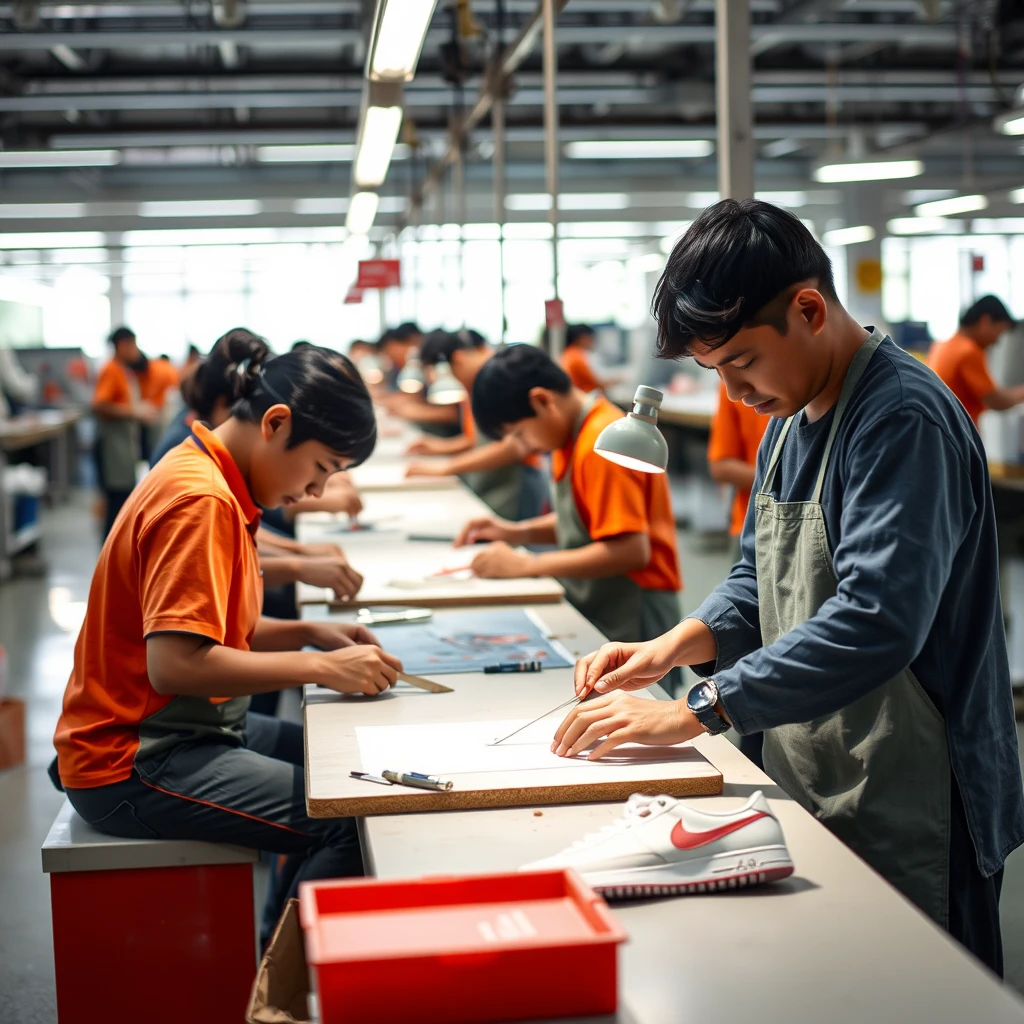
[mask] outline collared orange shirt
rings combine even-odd
[[[162,409],[165,404],[168,391],[178,386],[179,382],[178,372],[169,361],[160,359],[150,360],[145,372],[140,379],[141,397],[156,407]]]
[[[154,691],[147,674],[146,637],[161,632],[191,633],[235,649],[248,650],[259,620],[263,596],[254,536],[261,517],[241,473],[225,447],[209,429],[196,422],[193,437],[167,454],[133,491],[102,548],[92,580],[85,618],[76,644],[73,667],[55,736],[61,781],[70,788],[92,788],[128,779],[146,721],[177,698]],[[188,698],[182,701],[184,724],[188,722]],[[209,698],[214,705],[230,698]]]
[[[133,404],[133,397],[139,390],[139,386],[134,378],[133,371],[128,369],[115,359],[108,362],[101,370],[96,383],[93,399],[94,403],[106,403],[126,407]],[[133,378],[128,378],[131,373]]]
[[[958,333],[947,341],[933,343],[929,352],[928,365],[954,393],[977,426],[981,414],[986,408],[982,399],[992,393],[997,387],[989,372],[984,349],[965,335]]]
[[[574,386],[588,393],[601,388],[601,384],[593,371],[586,351],[575,345],[569,345],[563,351],[560,358],[561,366],[569,376]]]
[[[572,464],[572,491],[581,520],[593,541],[630,533],[646,533],[650,538],[651,557],[647,567],[626,574],[644,589],[679,591],[682,586],[676,542],[676,528],[671,506],[667,474],[645,473],[625,468],[606,459],[593,450],[601,430],[625,414],[604,397],[600,397],[585,418],[575,443],[552,453],[552,473],[555,480],[561,480]]]
[[[718,407],[712,419],[708,451],[709,462],[732,458],[741,460],[752,466],[756,465],[758,448],[770,421],[770,416],[759,415],[750,407],[730,400],[724,383],[720,382]],[[730,535],[737,536],[742,533],[751,491],[737,488],[732,507],[730,529]]]

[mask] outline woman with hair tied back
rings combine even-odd
[[[213,429],[196,421],[188,440],[169,451],[130,495],[99,556],[55,738],[60,779],[75,810],[97,829],[117,836],[231,842],[293,858],[273,880],[261,931],[266,941],[284,900],[303,879],[360,875],[362,866],[356,829],[352,819],[310,819],[305,812],[302,726],[249,712],[249,696],[313,682],[341,693],[374,697],[394,684],[402,663],[381,650],[372,634],[354,624],[279,621],[260,617],[262,586],[255,539],[263,507],[293,506],[302,496],[321,496],[331,475],[366,460],[376,444],[376,424],[370,395],[351,362],[341,355],[311,345],[264,363],[243,359],[235,369],[238,396],[227,418]]]

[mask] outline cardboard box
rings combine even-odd
[[[310,990],[309,978],[300,924],[298,899],[291,899],[287,904],[262,959],[254,982],[246,1015],[246,1024],[309,1024],[308,1002]]]
[[[23,764],[26,758],[25,717],[25,702],[15,698],[0,698],[0,770]]]

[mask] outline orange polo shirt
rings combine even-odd
[[[725,384],[720,382],[718,407],[712,420],[708,451],[708,461],[713,462],[728,458],[740,459],[752,467],[756,465],[758,448],[770,421],[770,416],[759,415],[751,408],[742,403],[729,400]],[[737,488],[732,507],[730,534],[736,537],[742,533],[751,491]]]
[[[165,406],[167,392],[180,384],[178,372],[170,362],[162,359],[156,359],[149,362],[146,372],[142,376],[140,380],[141,397],[156,407],[161,409]]]
[[[471,445],[476,445],[479,433],[472,412],[471,401],[468,397],[461,402],[460,420],[463,435],[467,438]],[[542,462],[540,456],[536,453],[530,453],[522,459],[522,463],[537,469],[542,469]]]
[[[120,406],[129,406],[133,404],[133,395],[141,389],[134,379],[129,379],[129,375],[134,373],[116,360],[111,360],[102,368],[96,382],[93,399],[94,403],[108,403]]]
[[[601,386],[591,367],[587,353],[576,345],[566,346],[561,355],[560,360],[562,367],[569,376],[574,386],[588,393],[592,391],[600,389]]]
[[[572,492],[580,517],[592,540],[596,541],[628,533],[646,533],[650,539],[651,557],[647,567],[626,574],[644,589],[678,591],[682,586],[676,542],[675,524],[671,506],[667,474],[645,473],[625,468],[606,459],[594,451],[596,440],[606,425],[624,416],[623,412],[601,396],[585,418],[575,444],[552,453],[552,475],[556,481],[563,479],[571,461],[572,469]]]
[[[170,451],[133,491],[102,548],[92,580],[84,622],[75,647],[74,662],[54,740],[63,784],[71,788],[92,788],[128,779],[147,730],[147,721],[179,698],[154,691],[147,674],[146,637],[163,632],[191,633],[232,648],[248,651],[261,614],[262,586],[254,536],[261,517],[238,468],[215,434],[197,422],[191,439]],[[202,713],[202,698],[181,698],[174,723],[183,743],[188,739],[191,720],[203,718],[196,731],[209,734],[210,712]],[[209,698],[208,704],[224,704],[233,698]]]
[[[996,385],[989,372],[984,349],[965,335],[958,333],[947,341],[931,345],[927,364],[954,393],[977,426],[980,415],[986,408],[982,399],[996,390]]]

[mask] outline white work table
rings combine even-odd
[[[723,796],[693,798],[710,809],[737,807],[757,789],[763,789],[781,822],[796,871],[785,881],[753,889],[721,894],[611,904],[630,939],[620,950],[619,1011],[614,1017],[588,1019],[588,1024],[741,1024],[748,1021],[760,1024],[875,1024],[879,1022],[1024,1022],[1024,1002],[976,962],[760,772],[724,737],[700,737],[694,744],[724,776]],[[557,851],[618,817],[621,802],[391,815],[359,819],[367,871],[382,879],[508,871]],[[326,710],[338,706],[321,695],[305,706],[307,786],[322,790],[318,766],[330,741]],[[601,636],[570,607],[566,603],[536,609],[574,655],[595,648]],[[507,693],[510,718],[523,714],[516,702],[514,677],[495,683],[495,705]],[[545,671],[553,692],[568,688],[571,669]],[[308,606],[303,617],[323,617],[329,613],[324,606]],[[395,696],[400,700],[433,701],[446,695]],[[437,678],[457,689],[458,674]]]

